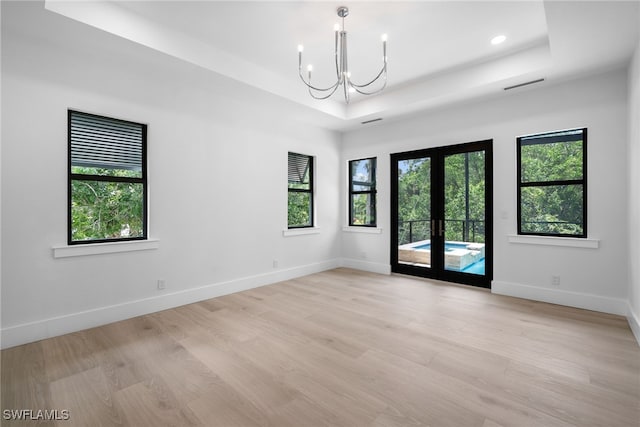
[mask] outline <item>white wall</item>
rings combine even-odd
[[[628,316],[630,324],[639,343],[640,343],[640,248],[637,243],[640,239],[640,127],[640,41],[629,68],[629,116],[628,178],[629,184],[628,191],[629,209],[628,218],[629,243],[628,247],[629,257],[629,300],[630,304]]]
[[[527,89],[499,94],[491,100],[420,114],[405,120],[379,123],[345,135],[342,156],[343,167],[349,159],[378,156],[378,199],[380,234],[342,233],[342,256],[356,264],[364,260],[379,271],[390,263],[389,175],[389,153],[489,139],[493,139],[494,163],[494,274],[493,291],[518,296],[622,314],[627,313],[627,210],[626,140],[627,136],[627,92],[625,71],[621,70],[602,75],[554,85],[550,82]],[[593,249],[517,244],[508,242],[508,235],[516,233],[516,136],[583,126],[588,127],[588,233],[590,238],[599,239],[599,248]],[[551,280],[553,274],[561,277],[560,287],[552,287]],[[346,204],[346,178],[343,173],[342,205]]]
[[[640,208],[637,171],[640,160],[638,51],[629,79],[632,94],[628,95],[626,73],[619,71],[571,82],[501,94],[488,101],[424,113],[400,121],[379,123],[341,136],[312,125],[322,120],[290,103],[43,10],[40,3],[23,2],[18,5],[2,2],[2,70],[1,225],[1,311],[2,346],[6,347],[332,267],[342,264],[380,272],[389,272],[389,153],[492,138],[494,142],[495,248],[495,283],[507,293],[626,315],[628,297],[633,311],[640,314],[640,271],[637,266],[638,212]],[[66,244],[67,108],[148,123],[149,129],[150,236],[161,241],[157,250],[54,259],[51,247]],[[515,233],[515,136],[577,126],[589,128],[589,236],[601,240],[599,249],[536,246],[508,243],[507,236]],[[317,156],[317,211],[320,234],[283,238],[286,221],[286,154],[289,150]],[[380,235],[339,231],[346,222],[346,166],[349,159],[378,156],[378,198]],[[161,292],[156,289],[156,279],[166,279],[167,289]],[[561,287],[551,287],[551,275],[561,275]],[[630,224],[634,238],[628,242],[626,224]]]
[[[43,10],[37,3],[26,2],[18,6],[3,4],[2,47],[2,332],[5,347],[242,289],[337,266],[339,262],[338,176],[340,135],[297,121],[295,106],[270,95],[250,90],[235,82]],[[67,108],[140,122],[148,124],[148,161],[150,204],[150,237],[161,241],[157,250],[54,259],[51,247],[66,244],[67,210]],[[288,150],[316,156],[318,234],[283,238],[287,220],[287,154]],[[167,290],[156,290],[157,279],[166,279]]]

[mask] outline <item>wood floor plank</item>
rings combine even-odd
[[[91,369],[56,380],[51,383],[52,402],[53,408],[69,410],[69,421],[59,422],[73,427],[96,426],[120,426],[123,422],[123,412],[115,405],[108,381],[100,367],[96,367]]]
[[[200,336],[184,340],[183,344],[190,353],[201,360],[218,376],[231,386],[235,391],[243,396],[262,413],[269,414],[273,409],[289,402],[297,396],[298,392],[282,383],[270,373],[255,366],[245,359],[241,359],[220,349],[220,344],[225,345],[221,341],[209,336]]]
[[[345,426],[564,427],[640,427],[640,348],[623,317],[491,294],[485,290],[398,275],[386,276],[346,269],[336,269],[5,350],[1,352],[2,409],[70,410],[71,420],[37,424],[65,426],[268,426],[285,427]],[[32,426],[33,421],[9,421],[7,426]]]
[[[179,406],[170,394],[169,386],[157,380],[145,384],[139,383],[114,393],[114,399],[126,418],[125,424],[133,426],[147,427],[154,427],[189,426],[193,427],[206,426],[185,406]]]
[[[1,389],[0,393],[2,410],[49,409],[53,408],[48,374],[46,370],[44,354],[40,341],[32,344],[12,348],[2,351],[0,364]],[[34,422],[26,420],[13,420],[11,426],[31,426]],[[44,422],[40,425],[47,426],[53,426],[52,422]]]
[[[227,387],[208,392],[188,404],[189,409],[195,414],[203,425],[209,427],[255,427],[263,425],[261,421],[263,417],[258,410],[242,398],[238,396],[234,389]]]

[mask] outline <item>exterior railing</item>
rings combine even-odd
[[[445,236],[447,241],[458,241],[474,243],[485,243],[485,221],[474,219],[445,219]],[[418,241],[427,240],[431,238],[431,220],[398,221],[398,241],[399,245],[411,243]],[[557,232],[572,233],[582,230],[582,224],[563,221],[527,221],[522,224],[545,226],[539,231],[548,231],[549,227],[557,227]]]
[[[461,219],[445,219],[445,223],[446,239],[450,241],[477,242],[485,242],[485,220],[469,219],[470,220]],[[398,242],[400,245],[423,240],[429,240],[431,237],[431,224],[430,220],[413,220],[409,221],[398,221]]]
[[[569,235],[582,233],[583,229],[583,224],[581,223],[565,221],[522,221],[522,228],[528,232],[539,233],[550,233],[567,234]]]

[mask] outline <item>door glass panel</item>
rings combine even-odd
[[[444,219],[445,239],[444,268],[448,270],[485,276],[485,151],[475,151],[445,156],[444,163]]]
[[[427,268],[431,268],[431,161],[429,157],[420,158],[398,161],[398,230],[398,263],[408,265],[414,265]]]

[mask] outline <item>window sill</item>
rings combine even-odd
[[[599,239],[562,237],[518,235],[508,235],[508,241],[511,243],[555,246],[597,249],[600,241]]]
[[[302,235],[319,234],[320,232],[320,228],[318,227],[310,227],[306,228],[299,228],[289,229],[283,230],[283,236],[285,237],[289,237]]]
[[[144,240],[120,242],[98,243],[92,244],[70,245],[53,247],[53,258],[63,258],[112,253],[116,253],[157,249],[159,246],[159,240]]]
[[[368,227],[348,226],[344,226],[342,229],[343,232],[361,233],[372,234],[381,234],[382,232],[382,228],[374,227]]]

